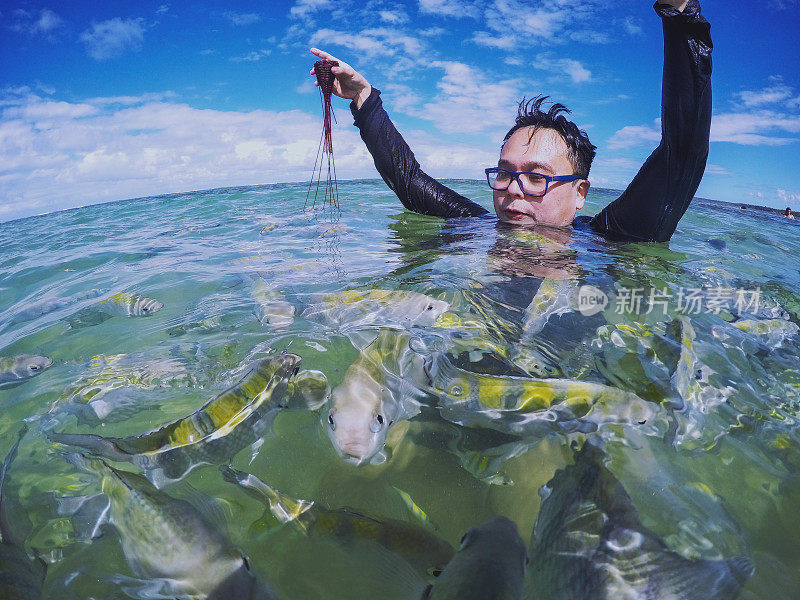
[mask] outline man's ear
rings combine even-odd
[[[586,196],[589,190],[590,186],[590,181],[581,179],[576,191],[576,210],[580,210],[584,205]]]

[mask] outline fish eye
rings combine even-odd
[[[449,393],[454,396],[460,396],[462,395],[464,390],[462,386],[458,384],[455,384],[450,387]]]
[[[332,430],[335,430],[335,421],[333,417],[333,413],[331,412],[328,417],[328,422]]]
[[[378,433],[383,428],[384,419],[382,415],[378,414],[373,422],[370,427],[370,431],[373,433]]]
[[[242,559],[243,565],[247,571],[250,571],[251,569],[248,558],[246,556],[242,555]]]
[[[429,311],[434,309],[433,305],[428,305],[426,309],[427,310]]]
[[[31,364],[28,368],[32,371],[36,371],[40,370],[41,367],[40,366],[35,364]]]

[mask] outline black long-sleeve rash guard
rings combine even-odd
[[[711,118],[711,52],[710,25],[701,15],[698,0],[690,0],[682,13],[670,5],[655,4],[654,8],[663,21],[664,41],[664,61],[662,91],[662,140],[624,192],[594,217],[577,216],[572,226],[591,229],[611,239],[638,241],[668,241],[688,207],[701,181],[707,159]],[[422,171],[412,152],[383,109],[379,90],[374,89],[358,110],[350,103],[355,122],[381,176],[407,209],[424,214],[446,218],[472,216],[491,217],[486,209],[433,179]]]

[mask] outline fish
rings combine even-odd
[[[157,300],[136,294],[126,292],[118,293],[103,301],[96,308],[102,312],[114,315],[130,316],[148,316],[157,312],[163,308],[165,305]]]
[[[362,351],[359,357],[347,370],[342,381],[331,393],[328,412],[324,412],[324,426],[335,449],[343,459],[355,465],[385,461],[383,450],[389,429],[399,421],[410,419],[419,412],[418,398],[421,394],[418,384],[423,383],[424,371],[421,356],[410,348],[412,337],[408,333],[382,328],[373,342]]]
[[[404,328],[432,326],[440,316],[449,309],[451,303],[421,293],[404,290],[371,289],[365,291],[351,290],[323,296],[320,302],[311,305],[302,312],[302,316],[307,319],[321,321],[327,325],[336,327],[344,333],[372,328]]]
[[[116,469],[101,460],[87,458],[78,454],[70,454],[65,457],[71,463],[98,476],[103,494],[108,498],[107,508],[104,512],[116,531],[126,559],[131,568],[139,577],[151,579],[157,578],[166,580],[170,584],[172,594],[197,598],[245,598],[264,600],[276,600],[277,594],[252,571],[247,558],[220,530],[189,502],[174,498],[153,486],[146,478],[138,474]]]
[[[100,290],[90,290],[90,291],[70,297],[55,297],[45,298],[29,304],[23,309],[16,313],[9,322],[9,326],[19,324],[33,320],[37,318],[86,299],[99,297],[102,293]]]
[[[576,282],[572,280],[557,280],[544,278],[531,302],[524,312],[525,318],[523,325],[523,340],[539,334],[544,328],[550,317],[576,311],[578,290]]]
[[[748,319],[743,319],[731,323],[732,326],[746,333],[756,336],[765,344],[771,347],[776,347],[782,344],[786,339],[796,335],[800,330],[800,326],[793,322],[785,319],[776,318],[774,319],[762,319],[758,320]]]
[[[54,364],[53,359],[44,356],[23,354],[5,357],[0,357],[0,389],[5,389],[17,386],[34,377],[39,375]]]
[[[543,434],[556,430],[567,432],[578,431],[588,433],[607,423],[629,423],[652,429],[657,426],[658,406],[645,401],[635,394],[613,387],[587,381],[560,379],[538,379],[506,375],[488,375],[469,372],[456,366],[449,355],[434,352],[424,363],[429,377],[431,394],[437,399],[438,410],[442,417],[452,422],[469,427],[485,427],[513,435]]]
[[[68,387],[59,397],[55,404],[72,403],[74,412],[91,421],[103,420],[125,403],[106,398],[109,393],[121,388],[130,388],[152,390],[160,387],[165,388],[192,387],[197,383],[183,363],[173,358],[165,358],[149,360],[139,355],[95,355],[90,360],[90,374]]]
[[[42,596],[42,590],[47,568],[46,563],[38,557],[34,561],[30,558],[24,547],[23,540],[18,539],[12,530],[11,522],[7,513],[8,502],[6,483],[9,468],[16,455],[20,443],[28,429],[24,427],[20,432],[17,440],[4,460],[0,474],[0,598],[19,600],[39,600]]]
[[[85,448],[95,454],[116,461],[130,462],[152,473],[154,480],[177,479],[199,464],[207,463],[216,464],[226,461],[245,447],[257,442],[271,426],[277,413],[284,408],[297,408],[288,392],[290,378],[298,374],[301,358],[294,354],[285,353],[267,356],[252,363],[241,380],[188,416],[141,435],[121,438],[107,438],[90,434],[47,433],[52,442]],[[300,394],[299,399],[300,407],[305,408],[305,398]]]
[[[681,346],[679,359],[674,373],[671,378],[671,383],[683,402],[681,410],[675,412],[676,426],[672,442],[683,449],[706,448],[713,444],[714,439],[722,435],[719,430],[707,426],[704,416],[715,407],[725,403],[735,390],[731,385],[715,386],[710,382],[718,374],[701,361],[697,354],[696,345],[696,333],[689,317],[681,314],[676,320]]]
[[[528,561],[526,547],[519,535],[516,525],[507,518],[499,516],[471,529],[462,537],[459,549],[432,586],[423,596],[423,600],[521,600],[524,589],[524,576]]]
[[[226,480],[239,486],[251,496],[267,504],[271,515],[282,524],[290,523],[306,535],[323,539],[332,539],[347,548],[358,542],[366,542],[377,545],[402,558],[423,578],[439,572],[447,565],[454,555],[454,549],[448,542],[438,537],[427,528],[409,522],[393,519],[372,517],[348,508],[332,509],[317,502],[293,498],[278,491],[254,475],[225,466],[221,470]]]
[[[576,454],[574,463],[556,472],[552,479],[540,489],[541,504],[530,542],[530,584],[537,597],[553,600],[593,599],[692,600],[733,600],[753,571],[752,563],[745,557],[722,560],[690,560],[671,550],[656,533],[643,526],[630,497],[621,484],[603,463],[603,452],[595,444],[586,442]]]
[[[268,325],[277,329],[287,327],[293,323],[295,314],[295,307],[284,298],[282,293],[260,279],[255,285],[252,292],[253,297],[257,303],[256,314],[259,321],[264,325]]]

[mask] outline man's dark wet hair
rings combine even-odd
[[[555,102],[546,113],[541,110],[541,106],[548,96],[538,96],[527,100],[523,97],[519,105],[517,118],[514,125],[508,132],[503,140],[504,144],[517,130],[527,127],[533,127],[529,141],[539,129],[552,129],[559,133],[565,141],[568,148],[567,156],[574,169],[574,173],[580,175],[584,178],[588,178],[590,168],[595,154],[596,148],[590,141],[585,131],[581,130],[561,113],[571,114],[569,110],[563,105]]]

